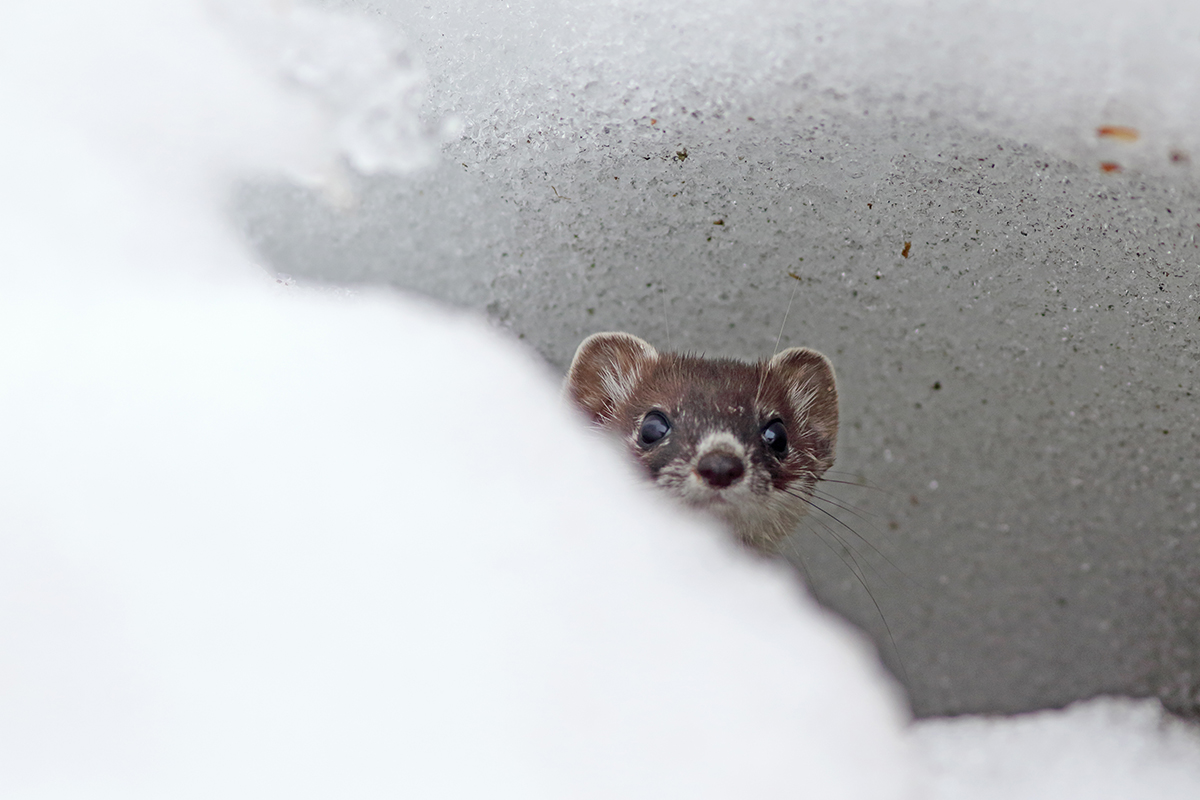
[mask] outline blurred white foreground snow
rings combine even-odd
[[[1057,711],[1047,711],[1007,718],[964,717],[946,720],[926,720],[915,725],[914,737],[927,783],[924,796],[930,800],[1010,800],[1059,800],[1066,798],[1117,800],[1124,798],[1196,798],[1200,793],[1200,731],[1165,714],[1157,700],[1102,698]]]
[[[217,17],[252,30],[220,31],[202,4],[155,2],[5,12],[2,68],[4,193],[3,292],[0,296],[0,407],[3,418],[0,526],[0,795],[7,797],[785,797],[800,783],[827,797],[904,797],[903,713],[861,639],[813,608],[784,571],[740,557],[714,532],[668,517],[628,479],[618,459],[584,433],[560,402],[555,379],[482,326],[391,295],[345,300],[279,288],[257,273],[220,223],[220,187],[237,171],[295,166],[312,171],[362,142],[319,113],[342,106],[282,87],[304,70],[306,46],[332,74],[339,55],[360,56],[361,23],[330,22],[327,42],[301,37],[282,74],[272,51],[244,57],[236,42],[273,42],[262,15]]]
[[[337,146],[355,164],[397,163],[367,126],[344,126],[363,104],[282,88],[286,82],[324,91],[345,81],[299,80],[313,25],[280,71],[277,49],[249,56],[238,47],[281,40],[261,35],[270,18],[214,15],[201,3],[127,0],[102,7],[76,2],[0,12],[1,188],[0,327],[0,795],[7,797],[729,797],[906,798],[928,768],[938,787],[959,774],[962,798],[997,796],[990,753],[1024,762],[1023,751],[1001,746],[1010,734],[1112,742],[1113,731],[1154,748],[1156,730],[1077,712],[1017,722],[923,723],[913,743],[894,691],[860,639],[816,609],[783,572],[737,553],[712,531],[666,515],[562,409],[554,382],[522,353],[475,323],[393,295],[343,299],[274,287],[260,276],[220,221],[221,190],[229,176],[254,169],[328,170]],[[359,25],[341,21],[317,50],[327,75],[343,36],[374,41]],[[400,60],[378,80],[407,96],[416,77]],[[1169,759],[1198,759],[1196,742],[1179,733]],[[287,30],[298,12],[259,10]],[[1120,756],[1097,747],[1105,769],[1121,769]],[[1040,761],[1028,781],[1059,775]],[[1088,770],[1086,746],[1071,757]]]

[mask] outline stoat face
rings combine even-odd
[[[790,348],[764,362],[752,363],[659,352],[639,338],[623,333],[596,333],[579,346],[566,380],[566,391],[595,424],[619,436],[656,485],[678,500],[717,516],[744,543],[763,550],[774,550],[804,515],[813,487],[834,461],[838,419],[836,383],[832,366],[827,357],[807,348]]]

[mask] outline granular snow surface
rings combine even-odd
[[[787,570],[736,550],[719,532],[661,506],[561,402],[556,381],[525,349],[481,322],[397,293],[314,291],[264,277],[222,218],[222,191],[237,174],[283,169],[336,181],[339,157],[365,168],[405,169],[423,156],[403,142],[442,133],[410,118],[379,132],[369,111],[380,96],[405,99],[422,78],[404,61],[349,79],[337,67],[367,42],[391,47],[361,20],[321,19],[266,3],[247,16],[199,2],[128,1],[0,11],[0,100],[12,124],[0,130],[0,204],[8,220],[0,265],[0,483],[0,794],[7,798],[760,797],[871,798],[960,797],[1105,796],[1092,778],[1118,774],[1154,797],[1195,797],[1200,790],[1195,731],[1161,721],[1156,707],[1113,701],[1027,718],[908,722],[897,688],[862,637],[815,605]]]

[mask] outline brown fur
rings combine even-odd
[[[680,500],[718,516],[743,542],[767,551],[776,547],[805,513],[812,488],[834,461],[838,420],[836,381],[831,363],[821,354],[805,348],[790,348],[768,360],[750,364],[728,359],[710,359],[658,351],[642,340],[625,333],[600,333],[587,338],[579,347],[566,379],[567,393],[595,424],[619,436],[655,483]],[[709,450],[743,462],[746,474],[729,487],[716,487],[701,479],[696,465]],[[650,411],[662,413],[671,423],[670,433],[663,441],[647,446],[639,442],[640,425]],[[777,419],[786,429],[788,449],[781,457],[763,441],[763,429]]]

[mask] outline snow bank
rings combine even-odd
[[[188,791],[234,796],[734,796],[788,796],[798,776],[830,797],[900,797],[904,774],[896,702],[862,643],[812,608],[785,573],[739,558],[713,532],[672,519],[629,485],[618,461],[581,431],[558,402],[552,383],[522,355],[474,325],[392,297],[342,301],[320,297],[274,298],[250,292],[191,297],[125,288],[120,294],[59,302],[4,301],[0,338],[25,345],[4,350],[4,417],[14,421],[4,441],[5,674],[2,722],[6,797],[62,784],[65,795],[174,796]]]
[[[217,201],[229,175],[259,169],[329,170],[337,146],[357,148],[365,127],[346,139],[340,80],[303,82],[277,58],[294,18],[211,13],[200,3],[129,0],[99,8],[83,3],[6,10],[0,18],[0,102],[12,124],[0,134],[6,228],[0,267],[0,450],[0,792],[6,797],[760,797],[901,798],[908,780],[900,704],[863,641],[814,607],[787,573],[735,551],[714,530],[666,514],[630,479],[618,457],[582,430],[559,401],[556,383],[521,350],[475,322],[393,295],[338,297],[268,284],[221,225]],[[388,137],[362,157],[382,164]],[[410,90],[403,72],[379,91]],[[328,21],[333,51],[346,25]],[[361,95],[374,103],[377,71]]]
[[[1175,709],[1200,709],[1200,514],[1200,242],[1200,4],[1183,0],[621,0],[607,4],[540,0],[504,5],[484,0],[325,0],[326,5],[353,6],[406,36],[428,73],[426,112],[432,124],[453,116],[462,126],[427,173],[348,181],[348,200],[260,182],[245,190],[237,214],[267,264],[301,279],[389,284],[490,314],[563,371],[581,338],[598,330],[627,330],[658,346],[747,358],[770,354],[790,304],[781,344],[812,346],[833,357],[843,390],[838,465],[887,491],[828,488],[871,522],[830,506],[910,578],[860,544],[873,599],[818,537],[829,536],[815,519],[794,538],[820,597],[872,632],[885,655],[902,654],[918,715],[1033,710],[1113,691],[1158,696]]]
[[[1010,718],[967,717],[917,722],[913,737],[929,782],[924,796],[934,800],[987,800],[1085,798],[1092,800],[1152,798],[1159,800],[1183,800],[1200,796],[1200,730],[1164,714],[1158,701],[1105,698],[1075,705],[1063,711],[1047,711]]]
[[[411,117],[376,131],[370,110],[384,96],[405,104],[421,81],[411,62],[344,74],[337,53],[396,46],[356,23],[256,8],[207,16],[199,4],[125,1],[101,10],[84,5],[3,12],[0,99],[11,123],[0,133],[1,207],[9,220],[0,261],[0,451],[0,792],[10,798],[313,797],[735,797],[906,798],[925,781],[932,797],[1197,796],[1197,737],[1144,704],[1110,701],[1024,719],[928,721],[906,734],[896,694],[860,640],[815,608],[785,572],[732,549],[716,531],[666,513],[559,403],[556,384],[526,353],[476,322],[397,295],[320,293],[265,281],[220,222],[217,201],[228,177],[246,170],[289,168],[331,174],[335,151],[354,163],[403,168],[435,134]]]

